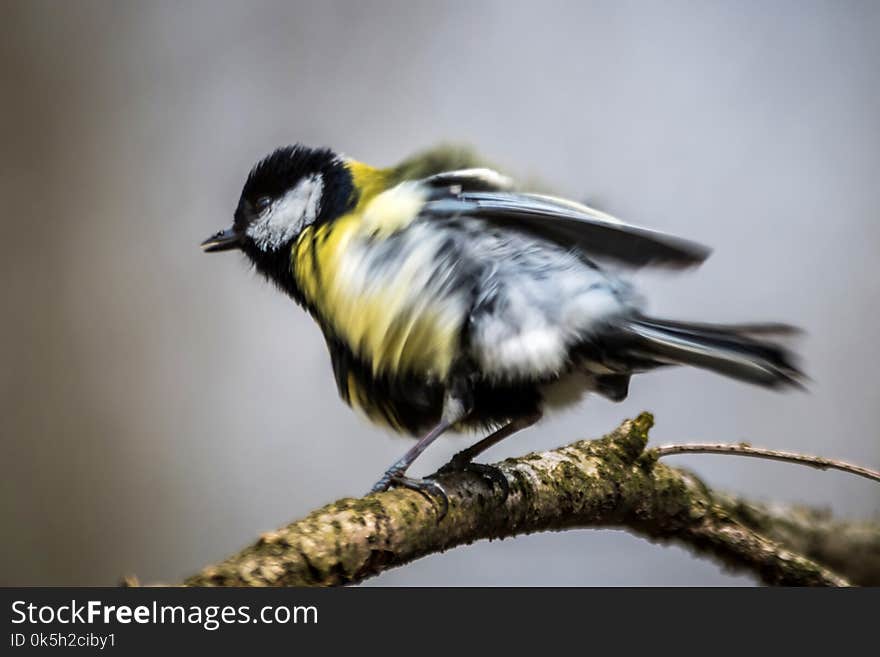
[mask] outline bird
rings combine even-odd
[[[312,316],[324,335],[339,397],[374,422],[419,439],[383,473],[370,492],[397,487],[411,488],[437,501],[439,519],[449,510],[449,497],[437,478],[438,473],[472,471],[508,494],[510,488],[501,470],[473,459],[506,437],[538,422],[546,412],[575,406],[590,392],[616,402],[628,397],[631,376],[670,366],[691,366],[771,389],[803,387],[804,374],[783,339],[799,330],[783,322],[727,325],[657,318],[645,312],[645,301],[627,277],[627,271],[642,268],[685,270],[704,263],[711,250],[696,242],[625,222],[579,202],[525,188],[466,149],[444,147],[428,150],[391,167],[375,167],[327,149],[297,144],[278,148],[254,165],[247,176],[230,226],[201,242],[204,252],[240,251],[255,269]],[[412,478],[406,471],[433,441],[450,430],[482,432],[486,437],[458,453],[434,475]]]

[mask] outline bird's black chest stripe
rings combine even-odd
[[[413,434],[423,431],[438,421],[442,409],[443,387],[440,381],[431,381],[409,374],[390,374],[374,375],[371,367],[355,355],[349,347],[329,329],[324,326],[324,332],[340,397],[348,404],[359,407],[373,419],[382,421],[392,427]]]
[[[349,405],[358,406],[372,418],[400,431],[415,435],[422,433],[440,421],[447,382],[429,379],[409,373],[384,373],[376,376],[369,365],[355,355],[349,347],[327,327],[322,327],[331,358],[334,375],[340,397]],[[541,398],[538,382],[504,384],[482,380],[475,380],[472,389],[473,412],[462,424],[469,427],[482,429],[500,426],[515,418],[533,414],[540,408]]]

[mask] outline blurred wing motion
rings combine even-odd
[[[444,188],[457,187],[462,191],[507,191],[513,189],[514,184],[512,179],[491,169],[482,168],[472,168],[438,173],[425,179],[421,182],[433,188]]]
[[[608,258],[632,267],[652,266],[674,268],[685,268],[702,263],[712,250],[694,242],[656,231],[624,223],[609,215],[579,203],[547,195],[509,192],[512,185],[510,179],[489,169],[469,169],[438,174],[423,180],[436,191],[423,209],[423,213],[441,217],[470,216],[502,228],[522,231],[567,248],[575,248],[589,255]]]
[[[649,319],[640,312],[641,301],[628,284],[583,256],[609,257],[631,266],[656,265],[679,268],[700,263],[709,250],[691,242],[627,224],[585,206],[554,197],[506,191],[511,181],[488,169],[466,169],[403,181],[364,200],[353,211],[335,221],[305,228],[294,248],[294,272],[305,302],[323,327],[330,349],[341,396],[370,417],[417,434],[437,419],[446,384],[464,363],[478,374],[475,391],[482,409],[474,421],[499,424],[537,403],[540,386],[561,383],[550,393],[558,404],[572,403],[587,388],[616,400],[626,397],[630,375],[665,365],[692,365],[765,386],[796,385],[800,375],[789,352],[760,338],[793,332],[785,325],[745,325],[726,327]]]

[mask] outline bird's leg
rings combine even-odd
[[[418,479],[405,476],[405,472],[433,441],[466,416],[468,412],[462,402],[453,398],[448,398],[444,403],[444,409],[441,421],[424,436],[386,471],[380,479],[372,488],[370,493],[382,492],[393,486],[399,486],[418,491],[433,500],[432,496],[439,499],[438,522],[445,516],[448,511],[449,503],[447,494],[439,483],[426,479]]]
[[[372,493],[379,492],[386,490],[400,479],[408,468],[427,447],[437,438],[449,429],[450,425],[447,421],[442,420],[424,436],[387,470],[380,479],[373,487],[370,492]]]
[[[504,439],[536,423],[543,416],[539,411],[534,414],[515,419],[471,446],[455,454],[449,462],[438,470],[432,477],[453,472],[473,472],[480,475],[491,483],[498,484],[504,500],[509,493],[509,484],[503,472],[495,466],[472,462],[475,457]]]
[[[533,425],[541,419],[542,415],[539,411],[534,414],[515,419],[469,447],[459,452],[452,457],[449,465],[463,465],[469,463],[477,456],[501,441],[510,436]]]

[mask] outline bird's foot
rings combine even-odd
[[[437,482],[427,479],[410,478],[404,475],[403,470],[390,468],[371,489],[370,493],[383,492],[392,487],[401,487],[419,492],[430,501],[436,510],[438,523],[447,515],[449,508],[449,500],[445,489]]]
[[[435,473],[429,476],[429,478],[434,478],[443,474],[467,472],[476,474],[493,487],[497,485],[502,494],[502,505],[506,500],[510,491],[509,483],[506,477],[499,467],[491,465],[473,462],[460,453],[455,455],[448,463],[443,466]]]

